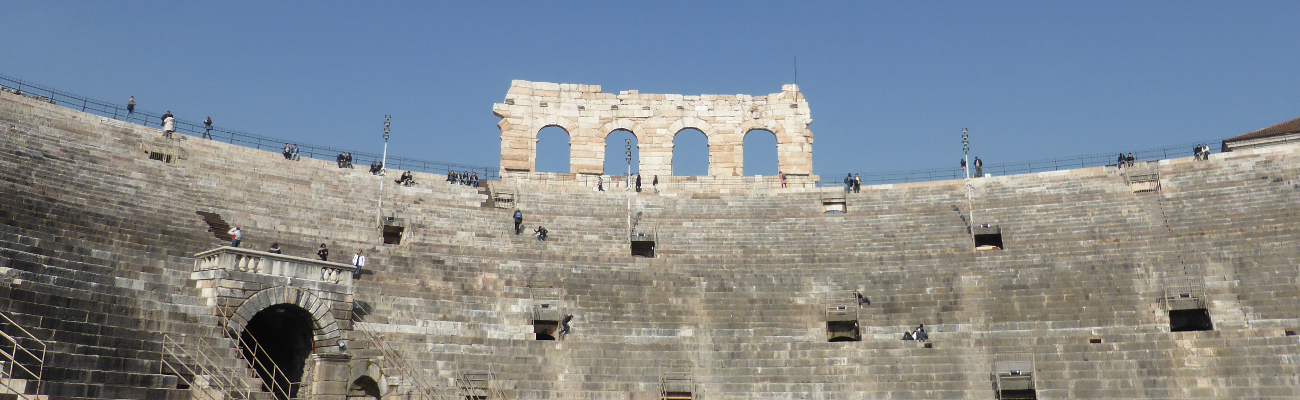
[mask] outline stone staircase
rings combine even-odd
[[[245,247],[262,248],[279,241],[286,254],[310,257],[326,242],[338,261],[361,249],[371,258],[355,289],[355,301],[366,305],[360,324],[382,337],[383,346],[353,335],[353,357],[375,360],[401,355],[409,371],[388,376],[422,376],[428,387],[457,388],[465,373],[491,373],[493,392],[508,398],[649,399],[661,397],[665,363],[691,379],[696,394],[708,399],[991,398],[996,355],[1011,352],[1033,353],[1039,398],[1175,399],[1192,398],[1299,398],[1295,309],[1300,211],[1300,160],[1294,147],[1213,155],[1210,161],[1159,160],[1159,190],[1134,194],[1120,171],[1105,167],[974,180],[974,207],[968,206],[961,180],[872,186],[844,196],[847,214],[822,214],[822,189],[661,188],[661,193],[594,192],[576,183],[510,182],[527,227],[546,226],[553,234],[546,243],[512,232],[511,210],[486,207],[491,191],[445,183],[440,176],[416,173],[417,187],[386,185],[379,211],[378,177],[318,160],[289,161],[277,154],[191,138],[177,143],[187,156],[169,163],[149,159],[138,146],[157,131],[0,94],[0,274],[0,307],[40,338],[52,337],[42,394],[58,398],[189,398],[196,395],[162,370],[163,335],[221,338],[218,322],[189,278],[193,254],[223,244],[199,211],[245,227]],[[1215,331],[1170,332],[1160,280],[1175,271],[1204,278]],[[535,341],[528,321],[531,287],[559,287],[561,303],[574,316],[573,333],[558,341]],[[873,302],[860,309],[861,342],[827,342],[821,296],[859,289]],[[632,258],[627,243],[629,200],[636,223],[655,226],[657,259]],[[1001,226],[1005,250],[975,252],[965,215],[973,210],[974,223]],[[382,245],[377,222],[380,215],[407,219],[401,245]],[[898,339],[917,324],[926,324],[931,338],[926,344]]]

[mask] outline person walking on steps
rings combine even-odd
[[[863,304],[870,305],[870,301],[864,297],[858,289],[854,289],[854,294],[860,308]]]
[[[598,176],[597,189],[599,191],[604,191],[603,186],[603,174],[602,176]]]
[[[353,259],[352,263],[355,268],[353,272],[353,279],[359,279],[360,274],[362,267],[364,267],[366,262],[366,258],[363,254],[362,250],[358,250]]]
[[[861,182],[860,177],[859,175],[855,173],[854,175],[853,186],[853,192],[856,193],[860,193]]]
[[[242,226],[237,225],[229,230],[228,233],[231,237],[231,247],[239,247],[242,237]]]
[[[563,327],[559,333],[561,335],[566,335],[570,333],[571,329],[569,324],[573,319],[574,315],[566,315],[561,322]]]
[[[657,185],[658,183],[658,179],[657,175],[654,175],[653,178],[652,183],[652,187],[655,193],[658,193]]]
[[[523,221],[523,216],[522,212],[518,209],[516,209],[513,217],[515,233],[517,235],[521,233],[521,225]]]
[[[321,261],[328,261],[329,251],[326,244],[322,243],[317,253],[317,254]]]

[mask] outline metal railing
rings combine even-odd
[[[396,369],[414,385],[417,398],[428,400],[439,400],[455,398],[455,396],[444,393],[450,389],[442,389],[436,385],[430,383],[428,378],[414,368],[394,349],[385,342],[378,333],[361,323],[362,316],[353,310],[351,316],[353,322],[353,332],[361,332],[368,340],[381,354],[388,365],[386,367]]]
[[[40,387],[47,346],[45,342],[37,338],[30,332],[12,320],[5,313],[0,313],[0,317],[6,325],[15,328],[21,335],[15,336],[0,329],[0,355],[4,360],[3,370],[0,370],[3,374],[0,378],[0,385],[21,399],[32,399],[26,392],[28,388],[26,383],[20,388],[16,388],[10,385],[13,379],[34,380],[36,384],[35,392],[40,394]]]
[[[1107,153],[1056,158],[997,164],[986,164],[981,168],[984,175],[1000,176],[1117,165],[1117,153]],[[864,185],[873,184],[904,183],[964,179],[966,173],[959,167],[934,169],[859,174]],[[1131,151],[1136,160],[1161,160],[1192,155],[1192,147],[1202,143],[1217,143],[1218,139],[1201,141],[1148,149]],[[818,186],[827,187],[843,187],[844,173],[833,173],[828,175],[822,175],[822,181]],[[971,170],[972,177],[976,174],[976,170],[972,165]]]
[[[194,391],[198,391],[201,397],[217,400],[224,400],[228,397],[235,399],[252,399],[251,389],[245,385],[239,384],[240,380],[235,371],[219,368],[217,361],[220,357],[214,354],[213,348],[206,339],[190,336],[181,336],[198,342],[195,349],[189,349],[179,341],[167,334],[163,334],[163,346],[160,358],[160,374],[169,374],[178,377],[190,387],[191,397],[195,397]],[[204,387],[199,387],[199,377],[203,377]]]
[[[129,112],[124,104],[92,99],[0,74],[0,89],[52,104],[152,128],[162,128],[162,115],[136,107],[133,112]],[[200,138],[209,137],[213,140],[263,150],[282,150],[285,143],[292,144],[296,141],[258,135],[214,126],[209,131],[202,122],[176,118],[175,123],[176,132]],[[449,171],[461,171],[478,172],[481,180],[495,180],[499,176],[497,168],[393,156],[389,155],[385,168],[389,170],[405,170],[444,175]],[[336,162],[338,154],[351,153],[353,157],[353,164],[364,167],[371,162],[382,161],[382,155],[376,153],[360,152],[328,146],[309,144],[298,142],[299,156]]]

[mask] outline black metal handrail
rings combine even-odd
[[[1116,165],[1119,152],[1104,154],[1097,154],[996,164],[987,164],[983,166],[982,172],[987,175],[1000,176]],[[882,184],[964,179],[965,175],[961,167],[950,168],[859,174],[863,184]],[[1193,156],[1193,147],[1199,144],[1219,143],[1217,139],[1125,152],[1125,156],[1132,152],[1135,160],[1144,161]],[[844,173],[836,173],[828,175],[821,175],[821,187],[843,186]],[[971,165],[971,173],[973,177],[977,170]]]
[[[131,123],[158,128],[162,128],[162,115],[136,107],[133,112],[128,112],[125,105],[93,99],[47,87],[0,74],[0,88],[53,104]],[[292,140],[280,139],[222,128],[215,126],[209,131],[201,121],[197,122],[177,118],[175,122],[176,132],[202,138],[209,134],[210,139],[262,150],[282,150],[285,143],[296,143]],[[478,172],[481,180],[498,180],[498,168],[389,156],[387,161],[386,170],[405,170],[444,175],[451,171],[461,171]],[[335,162],[340,153],[352,153],[354,165],[367,166],[371,162],[382,161],[380,154],[353,151],[329,146],[298,143],[299,156]]]

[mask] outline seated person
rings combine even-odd
[[[382,175],[383,169],[383,164],[376,161],[371,164],[370,168],[370,172],[374,175]]]
[[[547,237],[548,233],[548,230],[541,226],[539,226],[534,232],[538,237],[539,242],[540,241],[545,241]]]
[[[278,242],[274,242],[271,246],[268,252],[274,254],[282,254],[282,250],[281,249]]]
[[[345,165],[346,159],[344,153],[340,153],[337,157],[337,163],[339,168],[345,168],[346,164]]]
[[[476,172],[474,172],[471,177],[470,180],[470,185],[476,187],[480,186],[479,185],[478,177]]]
[[[924,327],[921,323],[912,334],[913,338],[918,341],[925,341],[928,339],[928,335]]]
[[[447,176],[447,182],[450,183],[455,183],[455,173],[451,171],[449,171]]]
[[[415,183],[413,179],[413,174],[409,171],[407,171],[402,174],[398,180],[395,180],[395,182],[403,185],[404,186],[413,186]]]

